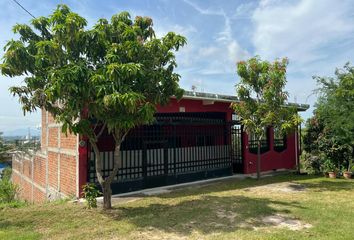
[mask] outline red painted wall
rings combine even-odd
[[[170,103],[168,105],[162,106],[158,106],[156,110],[160,113],[165,113],[180,112],[180,108],[184,106],[185,112],[226,112],[226,120],[231,120],[231,116],[233,112],[231,108],[230,107],[230,103],[224,102],[214,102],[214,104],[206,105],[204,105],[202,100],[198,100],[182,99],[179,102],[175,99],[171,99]]]
[[[291,169],[295,168],[296,164],[295,137],[295,133],[287,135],[287,148],[281,152],[274,151],[273,148],[274,144],[273,143],[274,134],[273,136],[273,129],[270,129],[270,135],[269,133],[270,141],[270,149],[266,152],[261,155],[261,171],[270,171],[276,169]],[[250,153],[248,150],[248,137],[247,133],[243,133],[243,138],[244,168],[244,173],[247,174],[252,173],[256,173],[257,159],[257,153]]]
[[[269,171],[275,169],[291,169],[296,166],[295,145],[295,134],[290,134],[287,138],[287,148],[281,152],[273,151],[273,131],[271,128],[270,133],[270,149],[261,155],[261,171]],[[226,120],[230,122],[233,111],[230,107],[230,103],[224,102],[214,102],[214,104],[206,105],[200,100],[183,99],[179,101],[173,98],[168,105],[156,107],[159,113],[169,113],[180,112],[180,108],[184,108],[184,112],[226,112]],[[256,173],[256,168],[257,154],[251,153],[248,150],[248,137],[246,133],[243,133],[243,149],[244,169],[244,173]],[[99,149],[102,151],[112,151],[114,147],[113,137],[104,134],[100,140],[99,144]],[[85,152],[88,149],[80,149],[80,163],[84,165],[84,159],[88,157]],[[80,176],[87,176],[82,173]]]

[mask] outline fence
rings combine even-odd
[[[120,155],[119,171],[115,179],[115,183],[113,187],[113,192],[122,192],[142,188],[183,182],[212,177],[228,175],[232,174],[232,166],[236,164],[239,169],[242,164],[241,128],[232,123],[225,122],[225,113],[176,113],[174,114],[158,114],[156,117],[156,124],[145,126],[132,130],[122,144]],[[103,160],[103,175],[108,176],[113,169],[114,159],[114,151],[101,152],[101,157]],[[88,177],[90,182],[96,182],[95,163],[95,156],[92,151],[89,157],[89,170]]]

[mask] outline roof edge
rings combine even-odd
[[[203,100],[207,100],[221,102],[227,102],[231,103],[233,102],[237,102],[240,100],[235,96],[225,95],[221,94],[207,93],[200,92],[188,91],[185,90],[182,98],[184,99]],[[287,106],[294,106],[296,107],[298,111],[305,111],[309,109],[310,105],[306,104],[290,103],[291,102],[287,103]]]

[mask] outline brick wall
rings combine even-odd
[[[41,187],[45,188],[46,182],[46,158],[44,155],[43,157],[37,156],[35,161],[33,161],[33,181],[35,182]]]
[[[58,139],[60,132],[59,134],[59,130],[58,127],[52,127],[48,129],[48,137],[49,135],[48,142],[48,147],[52,147],[57,148],[59,143]]]
[[[61,171],[60,178],[60,189],[63,193],[67,195],[71,195],[75,193],[76,191],[76,184],[77,186],[76,179],[76,158],[72,156],[64,155],[62,155],[60,161],[60,173]]]
[[[48,152],[47,158],[48,164],[48,185],[49,185],[53,188],[57,189],[58,187],[58,160],[59,154],[51,152]]]
[[[13,182],[19,185],[20,189],[19,197],[30,202],[43,202],[64,197],[79,197],[79,191],[78,160],[79,162],[78,136],[70,133],[65,134],[61,132],[61,125],[55,121],[51,115],[42,110],[41,150],[31,155],[22,153],[18,153],[13,156],[13,174],[12,178]]]
[[[77,145],[77,136],[73,134],[67,133],[68,134],[62,133],[61,135],[60,144],[61,148],[68,149],[76,149]]]
[[[42,111],[41,116],[41,150],[44,151],[46,150],[47,146],[47,113],[44,111]]]

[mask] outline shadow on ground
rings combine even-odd
[[[299,202],[275,200],[264,197],[257,196],[243,195],[243,191],[247,191],[253,187],[259,187],[274,184],[289,182],[287,186],[295,191],[337,191],[354,189],[354,181],[336,180],[327,180],[316,176],[287,174],[263,179],[259,181],[252,179],[246,179],[241,181],[236,179],[232,179],[220,182],[174,190],[173,192],[156,196],[146,196],[140,201],[133,204],[127,204],[115,207],[112,211],[103,213],[116,221],[126,221],[134,225],[143,232],[156,230],[181,236],[189,236],[196,231],[203,234],[222,233],[228,233],[236,231],[240,229],[245,230],[252,230],[259,227],[269,226],[269,223],[265,223],[262,219],[268,216],[291,214],[295,209],[304,209]],[[236,193],[232,190],[243,190]]]
[[[203,183],[195,185],[187,186],[189,187],[184,186],[179,188],[174,188],[171,193],[167,194],[162,194],[158,196],[161,198],[174,198],[178,197],[198,195],[203,194],[216,193],[225,191],[245,189],[252,187],[264,186],[270,184],[278,183],[291,182],[301,180],[307,180],[319,178],[319,176],[313,175],[298,175],[294,173],[289,173],[285,174],[280,174],[273,177],[268,177],[262,178],[258,180],[254,178],[246,178],[242,180],[238,179],[232,179],[222,180],[210,183]],[[150,197],[142,194],[135,194],[137,195],[126,196],[129,197],[142,197],[146,198]],[[120,197],[121,199],[126,198],[124,197]]]
[[[348,190],[354,190],[354,180],[335,179],[331,180],[328,179],[328,180],[323,179],[322,181],[311,182],[307,182],[301,183],[305,188],[310,189],[311,189],[311,191],[319,192],[324,191],[335,191],[337,192],[343,190],[347,191]]]
[[[264,198],[252,198],[244,196],[215,196],[201,195],[195,199],[189,199],[178,202],[167,202],[163,204],[153,202],[147,205],[130,207],[119,207],[109,212],[104,213],[116,221],[125,220],[144,230],[155,229],[166,232],[187,236],[191,234],[195,231],[205,234],[220,232],[226,233],[235,231],[239,229],[247,229],[251,230],[255,227],[259,227],[267,225],[262,221],[262,217],[278,214],[289,214],[292,208],[302,208],[297,202],[289,202],[275,201]]]

